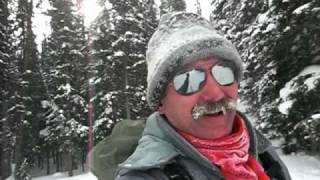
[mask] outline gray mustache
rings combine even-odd
[[[194,120],[198,120],[199,118],[205,114],[212,114],[216,113],[221,112],[224,114],[229,110],[235,110],[236,108],[236,100],[231,99],[227,98],[225,98],[217,102],[208,102],[200,104],[196,104],[192,109],[192,116]]]

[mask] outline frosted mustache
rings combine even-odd
[[[202,104],[196,104],[192,109],[192,116],[194,120],[198,120],[199,118],[205,114],[212,114],[216,113],[221,112],[225,115],[227,110],[235,110],[236,108],[236,100],[225,98],[217,102],[209,102]]]

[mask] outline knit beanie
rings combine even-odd
[[[241,57],[232,43],[222,36],[217,33],[210,23],[210,22],[196,14],[184,12],[176,12],[163,15],[160,20],[159,26],[149,41],[146,54],[146,58],[148,71],[147,82],[147,101],[152,110],[156,110],[159,106],[162,98],[164,97],[167,86],[177,71],[183,66],[201,59],[214,58],[221,60],[233,62],[236,69],[236,75],[238,83],[241,80],[243,68]]]

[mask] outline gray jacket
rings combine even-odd
[[[119,165],[119,168],[116,174],[116,180],[155,180],[159,179],[168,180],[169,178],[163,173],[162,169],[168,164],[174,162],[182,166],[194,180],[220,180],[224,179],[222,174],[218,168],[210,162],[176,132],[159,113],[153,113],[148,119],[143,134],[135,151],[128,159]],[[250,137],[250,145],[249,152],[258,158],[267,173],[271,179],[280,180],[291,180],[287,169],[271,145],[269,141],[253,128],[248,120],[244,116],[240,114],[245,121]]]

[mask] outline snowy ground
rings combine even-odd
[[[282,155],[281,157],[282,159],[288,167],[290,173],[292,178],[292,180],[320,180],[320,160],[315,158],[315,157],[304,155]]]
[[[65,173],[58,173],[54,174],[50,176],[44,176],[36,178],[32,178],[35,180],[97,180],[97,179],[94,175],[90,173],[86,173],[84,174],[78,175],[71,177],[67,177],[67,174]]]
[[[293,180],[320,180],[320,160],[314,157],[300,154],[301,155],[282,155],[281,157],[284,161],[287,166],[288,166],[292,179]],[[73,176],[74,177],[67,177],[67,173],[56,173],[54,174],[49,176],[45,176],[34,178],[32,179],[37,180],[84,180],[82,179],[89,180],[97,180],[93,174],[89,173],[82,174]],[[6,180],[13,180],[13,178],[9,178]]]

